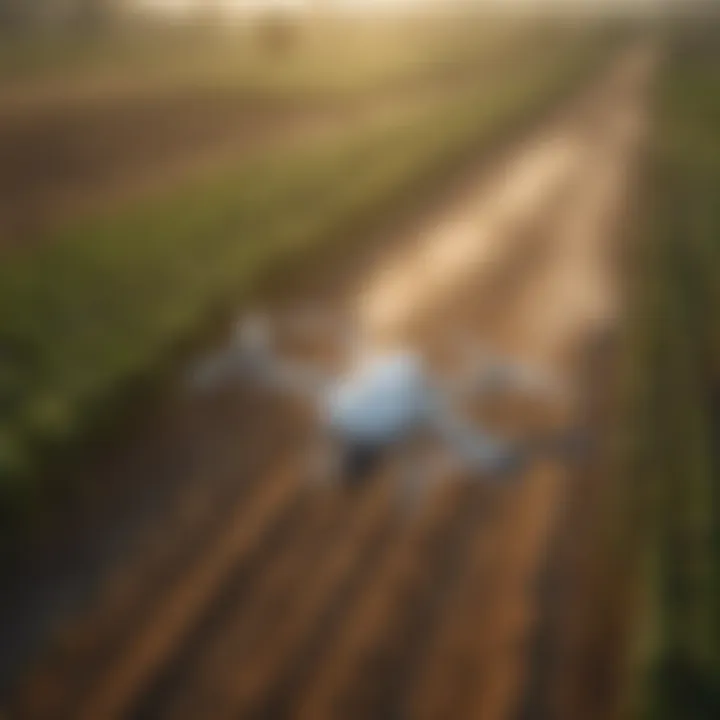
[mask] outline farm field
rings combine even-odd
[[[176,349],[203,328],[214,314],[246,298],[266,270],[291,263],[315,247],[349,233],[366,219],[466,161],[472,154],[497,143],[499,138],[568,90],[603,57],[603,36],[570,33],[543,53],[542,60],[533,59],[525,46],[505,59],[501,76],[493,66],[478,85],[445,95],[439,101],[331,136],[261,152],[249,161],[135,203],[113,213],[87,217],[59,229],[31,252],[14,253],[0,270],[0,338],[4,351],[0,388],[4,409],[0,433],[0,471],[5,505],[12,509],[42,499],[43,488],[32,482],[43,470],[44,459],[85,436],[87,429],[104,420],[114,398],[151,378]]]
[[[138,422],[133,434],[98,446],[81,473],[101,491],[79,503],[73,527],[8,565],[7,613],[16,619],[3,644],[3,663],[32,647],[35,660],[7,695],[6,713],[29,718],[322,718],[610,717],[620,688],[609,681],[600,699],[567,670],[566,634],[550,630],[574,609],[552,591],[570,506],[579,525],[597,516],[591,499],[608,483],[590,467],[541,462],[514,484],[442,482],[413,516],[398,515],[391,467],[354,494],[308,488],[298,473],[302,417],[290,404],[247,387],[206,399],[188,395],[179,379]],[[264,178],[222,177],[217,184],[126,215],[105,235],[94,225],[50,242],[0,286],[27,307],[14,335],[42,343],[48,327],[60,334],[62,309],[97,308],[92,334],[113,309],[145,340],[160,326],[163,345],[231,299],[260,299],[279,309],[317,302],[357,308],[367,330],[413,342],[430,355],[439,349],[452,327],[523,357],[548,363],[576,382],[578,402],[570,419],[579,420],[599,387],[585,372],[585,359],[599,332],[612,328],[624,309],[614,260],[646,130],[655,57],[652,43],[615,48],[570,42],[527,63],[509,64],[497,86],[490,73],[478,94],[466,93],[414,122],[316,149],[304,147],[291,162],[263,161]],[[67,379],[72,368],[108,370],[94,353],[88,365],[77,363],[87,346],[82,327],[74,351],[49,352],[42,378]],[[405,204],[407,211],[390,224],[362,225],[361,239],[339,246],[334,239],[390,205]],[[66,406],[41,403],[40,426],[65,436]],[[27,281],[49,289],[43,308],[59,309],[51,322],[21,294]],[[138,306],[132,316],[95,299],[117,296],[115,281]],[[64,260],[73,273],[55,290],[53,273]],[[249,275],[272,265],[275,279],[256,285]],[[314,246],[324,262],[298,264],[301,257]],[[509,418],[510,430],[523,432],[523,413]],[[247,188],[248,204],[237,210],[239,188]],[[115,362],[124,337],[108,354]],[[48,627],[61,628],[48,645]],[[322,198],[322,214],[309,199]]]

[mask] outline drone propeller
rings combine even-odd
[[[241,374],[256,372],[267,362],[271,348],[270,324],[262,314],[252,314],[236,323],[229,342],[224,348],[204,358],[190,370],[189,383],[195,389],[203,391],[213,389],[233,381]]]
[[[457,359],[455,375],[449,382],[450,394],[456,396],[460,395],[483,396],[510,393],[520,393],[549,399],[564,404],[570,400],[570,388],[553,373],[540,365],[509,358],[472,339],[468,340],[466,336],[461,337],[456,334],[448,343]]]

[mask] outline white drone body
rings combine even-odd
[[[394,353],[372,358],[355,369],[349,374],[331,383],[321,401],[321,414],[330,430],[351,444],[374,446],[383,446],[398,442],[414,432],[427,418],[430,408],[429,386],[419,358],[409,353]]]
[[[452,386],[431,378],[420,355],[406,351],[354,355],[345,371],[336,377],[294,362],[279,359],[270,351],[267,325],[257,320],[241,323],[230,348],[202,364],[195,378],[195,383],[208,388],[238,377],[250,377],[268,387],[291,393],[310,403],[318,420],[323,451],[315,469],[319,475],[353,481],[364,476],[377,459],[393,449],[405,449],[419,437],[437,440],[468,470],[475,474],[505,475],[520,466],[528,454],[526,450],[498,440],[483,430],[464,421],[452,406],[458,394],[482,394],[499,388],[533,392],[554,390],[553,384],[540,374],[521,366],[494,362]]]

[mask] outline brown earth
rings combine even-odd
[[[412,514],[397,511],[394,470],[387,468],[355,494],[308,487],[300,473],[304,419],[293,407],[247,388],[213,398],[193,398],[179,390],[141,424],[146,437],[100,449],[92,470],[112,492],[73,532],[84,551],[69,560],[58,543],[56,577],[48,577],[49,560],[17,566],[15,601],[3,615],[20,617],[33,601],[73,618],[9,698],[8,714],[18,718],[343,718],[563,718],[554,703],[558,684],[582,707],[582,681],[564,659],[573,593],[554,594],[547,574],[560,562],[579,572],[588,569],[565,551],[594,512],[592,501],[609,477],[543,459],[517,483],[453,481],[437,485]],[[540,412],[541,423],[583,421],[594,382],[584,375],[584,359],[595,338],[623,317],[614,259],[620,221],[641,141],[652,52],[642,46],[622,55],[609,73],[486,171],[465,181],[443,205],[419,214],[414,223],[341,276],[295,293],[295,303],[323,298],[356,306],[368,332],[383,342],[413,341],[431,356],[439,353],[450,332],[469,333],[498,347],[557,369],[574,386],[573,401],[555,418]],[[96,576],[97,592],[73,597],[71,567],[76,575]],[[534,415],[517,408],[506,419],[510,433],[523,434]],[[595,710],[573,718],[603,717]]]

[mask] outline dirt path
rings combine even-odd
[[[131,472],[174,476],[175,494],[153,500],[152,489],[128,502],[136,514],[145,508],[144,521],[135,525],[136,548],[124,547],[123,562],[50,655],[27,680],[12,702],[18,717],[39,718],[333,718],[509,718],[520,710],[533,688],[532,640],[543,621],[534,591],[572,475],[551,462],[542,463],[515,485],[497,486],[459,482],[440,485],[414,516],[398,516],[391,469],[355,495],[309,489],[298,475],[297,429],[303,422],[280,401],[274,405],[246,390],[211,404],[168,408],[177,418],[164,450],[118,462],[118,479]],[[453,327],[472,332],[498,346],[558,368],[572,378],[586,341],[621,312],[610,259],[614,233],[640,139],[651,56],[641,47],[623,56],[606,76],[554,120],[508,154],[493,171],[469,182],[450,203],[357,272],[341,300],[356,304],[368,329],[383,343],[412,338],[432,355]]]

